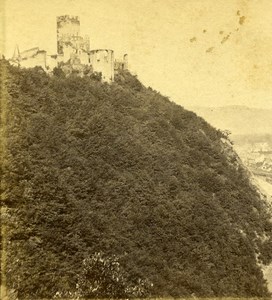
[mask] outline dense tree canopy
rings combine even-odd
[[[101,83],[97,78],[72,76],[65,77],[57,71],[50,77],[38,68],[25,70],[10,66],[6,61],[1,61],[2,77],[3,116],[5,143],[3,164],[2,205],[8,207],[6,222],[9,229],[6,239],[8,240],[7,283],[9,289],[14,289],[20,298],[65,297],[117,297],[177,296],[266,296],[268,292],[259,263],[269,263],[272,258],[272,227],[268,207],[251,184],[247,174],[236,155],[222,142],[224,135],[213,128],[201,118],[177,105],[150,88],[145,87],[128,72],[119,73],[114,84]]]

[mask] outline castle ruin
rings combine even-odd
[[[96,49],[90,50],[90,40],[88,36],[81,37],[80,32],[80,21],[78,16],[72,16],[66,15],[57,17],[57,54],[52,55],[48,55],[45,50],[41,50],[37,47],[21,52],[20,53],[18,45],[15,49],[13,57],[10,61],[14,64],[21,67],[30,68],[37,66],[41,66],[46,72],[51,73],[55,67],[62,67],[67,73],[75,71],[83,75],[84,70],[93,73],[101,73],[102,81],[110,83],[114,81],[114,74],[120,70],[128,70],[128,57],[126,53],[121,60],[114,59],[114,51],[110,49]]]

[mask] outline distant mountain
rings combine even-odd
[[[216,128],[223,130],[230,130],[233,135],[249,135],[272,134],[272,109],[251,108],[244,106],[225,106],[223,107],[188,107],[188,109],[193,111],[203,118]]]
[[[224,134],[210,126],[205,120],[177,105],[150,88],[145,87],[128,72],[117,73],[114,84],[101,83],[98,76],[80,78],[76,73],[66,77],[60,71],[49,77],[41,68],[21,69],[11,66],[3,60],[0,66],[3,71],[1,81],[3,135],[5,139],[2,163],[1,201],[5,208],[3,248],[6,275],[3,282],[14,295],[7,299],[69,299],[169,297],[259,297],[269,295],[260,264],[268,264],[272,259],[272,225],[267,204],[250,182],[248,175]]]

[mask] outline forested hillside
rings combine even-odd
[[[272,225],[267,206],[250,183],[246,173],[221,132],[214,129],[201,118],[177,105],[150,88],[146,88],[133,76],[127,72],[118,75],[114,84],[101,83],[98,76],[80,78],[74,75],[67,77],[58,69],[51,78],[38,68],[23,70],[11,66],[5,61],[1,61],[2,78],[2,118],[5,142],[2,164],[2,205],[9,207],[2,220],[9,228],[5,237],[7,258],[5,277],[8,289],[20,297],[33,299],[58,297],[113,298],[125,298],[157,296],[191,297],[191,295],[204,297],[228,296],[253,297],[269,295],[259,263],[270,263],[272,257]]]

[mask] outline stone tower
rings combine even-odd
[[[59,54],[63,54],[63,50],[64,46],[75,46],[77,40],[83,38],[80,38],[80,21],[78,16],[73,16],[65,15],[63,16],[58,16],[57,19],[57,53]]]

